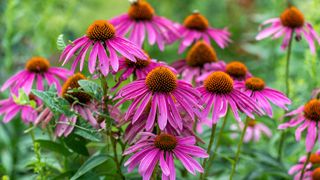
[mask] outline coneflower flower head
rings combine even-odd
[[[183,122],[176,106],[180,104],[183,108],[193,119],[195,114],[196,115],[200,116],[198,111],[201,107],[198,103],[199,93],[195,90],[194,90],[190,84],[177,79],[176,74],[168,68],[162,66],[154,69],[148,73],[147,77],[133,82],[120,89],[115,99],[121,99],[117,105],[121,104],[128,100],[133,100],[133,102],[128,109],[124,119],[128,119],[131,114],[135,112],[132,122],[133,124],[141,115],[149,103],[151,103],[151,108],[147,119],[146,130],[149,131],[153,128],[157,116],[159,128],[164,131],[168,121],[173,128],[178,128],[181,130],[183,126]]]
[[[318,123],[320,120],[320,100],[316,99],[312,99],[303,106],[302,106],[295,110],[291,112],[286,114],[285,116],[293,116],[291,120],[288,122],[279,125],[278,129],[285,129],[289,127],[293,127],[299,125],[299,126],[296,130],[295,136],[297,141],[300,141],[302,132],[307,129],[306,140],[306,148],[307,152],[311,152],[314,146],[317,136],[319,139],[319,134],[320,132],[318,128]]]
[[[124,155],[128,155],[132,153],[136,153],[125,162],[125,166],[128,166],[128,171],[131,172],[139,164],[138,172],[142,175],[144,180],[149,180],[157,164],[160,166],[162,174],[162,179],[176,180],[176,171],[174,163],[175,158],[179,160],[187,170],[189,172],[194,175],[198,172],[203,172],[203,168],[201,166],[193,157],[207,158],[208,154],[202,148],[195,146],[196,141],[194,137],[190,136],[186,137],[175,136],[170,134],[164,133],[156,135],[149,133],[141,133],[141,140],[134,145],[128,148],[124,153]]]
[[[146,39],[148,39],[150,45],[157,43],[160,50],[164,50],[164,46],[174,41],[180,37],[176,28],[171,21],[163,17],[157,16],[153,8],[150,4],[145,1],[141,0],[132,1],[127,14],[124,14],[114,18],[110,21],[115,27],[118,33],[123,36],[128,35],[129,39],[135,43],[141,48]]]
[[[271,24],[271,27],[266,28],[259,33],[256,38],[258,40],[264,39],[265,38],[271,36],[274,38],[280,38],[281,36],[285,36],[284,37],[281,47],[282,49],[286,49],[289,44],[290,39],[294,34],[295,32],[295,40],[300,41],[303,35],[306,39],[309,45],[310,49],[313,54],[315,53],[315,48],[314,41],[317,41],[319,45],[320,43],[320,38],[313,28],[311,24],[305,21],[304,15],[295,7],[294,6],[290,6],[281,14],[279,18],[273,18],[266,21],[261,25]]]
[[[223,48],[227,46],[227,44],[231,42],[229,38],[230,34],[227,29],[222,29],[224,30],[217,29],[210,27],[209,23],[206,17],[205,17],[197,11],[195,11],[195,12],[185,18],[183,25],[180,25],[179,29],[179,33],[180,33],[182,37],[182,41],[179,48],[179,53],[181,53],[189,46],[193,44],[193,42],[203,39],[205,41],[209,44],[211,44],[209,39],[212,39],[217,43],[219,47]]]
[[[72,75],[70,71],[66,69],[57,67],[51,67],[50,62],[46,59],[42,57],[33,57],[26,62],[25,69],[21,71],[14,75],[10,78],[1,86],[1,92],[10,87],[11,91],[15,94],[17,94],[19,89],[23,89],[27,95],[30,93],[35,82],[37,90],[44,90],[44,79],[48,86],[55,84],[59,91],[61,87],[59,79],[66,80],[68,75]]]
[[[238,112],[239,110],[243,112],[248,116],[253,119],[254,119],[253,113],[257,113],[259,115],[263,115],[264,113],[256,104],[252,99],[242,92],[234,87],[234,82],[232,78],[226,73],[221,71],[217,71],[210,74],[204,81],[203,85],[198,89],[202,97],[205,108],[203,112],[203,119],[207,117],[212,108],[212,122],[213,124],[217,123],[218,119],[225,116],[228,109],[228,105],[230,105],[232,111],[237,121],[241,121]]]
[[[63,65],[67,63],[72,57],[74,54],[76,57],[72,64],[72,71],[75,71],[76,66],[80,63],[80,71],[84,70],[83,69],[84,63],[87,53],[90,48],[90,52],[88,60],[88,65],[89,71],[92,75],[95,72],[98,58],[99,71],[104,75],[108,75],[109,71],[109,64],[116,73],[118,71],[119,65],[118,53],[128,59],[135,62],[137,57],[144,60],[148,58],[147,57],[142,50],[133,43],[129,41],[124,38],[119,36],[115,28],[112,24],[105,20],[97,20],[88,27],[86,34],[82,37],[77,39],[71,44],[67,46],[60,57],[60,61],[63,60]]]

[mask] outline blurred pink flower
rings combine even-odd
[[[186,137],[174,136],[169,134],[163,133],[159,135],[155,135],[151,133],[141,133],[142,139],[134,145],[128,148],[124,153],[124,155],[128,155],[135,152],[125,163],[124,165],[129,167],[128,168],[129,173],[139,164],[138,172],[142,175],[144,180],[149,180],[154,170],[155,166],[159,163],[161,169],[162,175],[162,179],[176,180],[176,169],[174,164],[174,160],[176,157],[191,174],[195,175],[197,171],[202,173],[203,169],[197,161],[192,158],[194,157],[207,158],[208,156],[205,150],[195,145],[196,141],[194,137],[190,136]]]
[[[58,90],[62,89],[60,83],[59,79],[63,80],[63,81],[67,79],[68,76],[72,74],[69,70],[63,68],[55,67],[51,67],[49,62],[47,59],[40,57],[32,57],[32,58],[28,60],[25,67],[26,69],[19,72],[13,76],[11,77],[2,85],[1,90],[2,91],[10,87],[12,92],[15,94],[17,94],[20,88],[24,90],[26,94],[30,93],[34,83],[36,83],[36,89],[39,90],[44,90],[44,81],[42,80],[46,80],[46,82],[49,86],[53,84],[55,84]]]
[[[117,52],[122,55],[129,60],[136,62],[136,58],[146,60],[147,58],[143,51],[132,42],[118,35],[113,25],[105,20],[98,20],[89,26],[86,34],[80,38],[76,39],[72,44],[67,45],[60,57],[60,61],[63,60],[63,66],[75,55],[76,57],[73,62],[71,68],[73,72],[80,61],[80,71],[84,70],[83,69],[84,63],[88,50],[90,49],[90,54],[88,60],[88,65],[89,71],[92,75],[96,70],[97,58],[98,60],[99,70],[104,76],[108,75],[109,71],[109,64],[116,73],[119,67],[119,62]]]
[[[301,137],[301,133],[306,129],[307,129],[306,142],[306,150],[307,152],[311,152],[315,144],[317,137],[320,132],[318,128],[318,123],[320,119],[320,100],[316,99],[312,99],[307,103],[306,104],[291,112],[286,114],[285,117],[289,117],[293,116],[290,121],[279,125],[278,129],[285,129],[290,127],[294,127],[298,125],[300,125],[296,130],[295,132],[296,140],[300,142]]]
[[[265,134],[266,136],[270,138],[272,136],[272,132],[271,131],[267,126],[260,122],[258,122],[255,120],[251,119],[248,123],[248,126],[246,132],[245,131],[244,142],[256,141],[254,142],[256,142],[260,140],[261,136],[261,134]],[[237,124],[239,125],[233,124],[231,125],[231,129],[234,130],[236,130],[240,128],[241,132],[244,128],[244,123],[241,122]],[[234,133],[233,135],[232,133],[232,137],[239,135]]]
[[[127,14],[121,15],[110,20],[110,23],[114,25],[117,31],[120,36],[124,36],[128,34],[130,40],[136,44],[140,47],[142,47],[146,39],[147,39],[146,35],[148,32],[148,41],[151,46],[157,43],[160,50],[163,51],[165,44],[171,43],[180,37],[176,28],[171,21],[163,17],[155,15],[154,10],[147,1],[135,0],[131,5]]]
[[[320,38],[313,28],[311,24],[307,22],[305,22],[304,16],[296,7],[292,6],[291,6],[284,11],[279,18],[273,18],[268,20],[261,24],[263,25],[270,24],[271,22],[271,26],[261,31],[256,37],[257,40],[260,40],[270,36],[274,39],[281,38],[279,37],[284,36],[284,38],[281,47],[282,49],[286,49],[288,47],[290,39],[294,34],[295,32],[295,39],[300,42],[302,35],[306,38],[306,39],[309,45],[310,49],[313,54],[315,53],[315,48],[314,41],[317,41],[319,45],[320,43]]]
[[[182,41],[181,41],[179,49],[179,53],[181,53],[194,42],[198,40],[202,39],[208,43],[208,44],[212,44],[211,43],[210,39],[212,39],[217,43],[220,48],[224,48],[231,42],[230,37],[230,32],[226,29],[228,28],[220,29],[216,29],[209,26],[209,23],[207,19],[202,15],[198,12],[194,12],[194,13],[190,15],[184,20],[184,24],[183,25],[179,25],[179,33],[182,37]]]

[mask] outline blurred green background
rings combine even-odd
[[[63,34],[66,40],[72,40],[84,34],[87,28],[96,19],[108,19],[127,11],[129,4],[127,0],[41,0],[0,0],[0,80],[1,84],[9,77],[24,67],[24,63],[32,56],[43,56],[49,58],[53,65],[59,65],[58,60],[60,52],[57,48],[56,42],[58,35]],[[238,60],[246,63],[252,73],[256,76],[264,78],[269,86],[284,91],[284,73],[286,52],[280,50],[281,40],[266,39],[258,42],[255,39],[260,23],[267,19],[279,16],[287,5],[287,1],[283,0],[156,0],[149,0],[158,15],[164,16],[174,21],[181,23],[186,16],[196,9],[205,15],[213,27],[218,28],[228,27],[232,35],[233,43],[225,49],[220,49],[214,44],[219,58],[228,62]],[[271,140],[265,139],[259,143],[246,145],[244,149],[245,156],[241,159],[237,176],[247,179],[269,179],[290,178],[286,174],[287,168],[294,164],[300,156],[304,154],[304,142],[296,143],[292,132],[287,133],[285,151],[285,162],[281,163],[276,161],[277,144],[280,134],[276,129],[279,118],[283,112],[278,109],[275,120],[265,118],[261,119],[273,130],[274,134]],[[0,123],[0,175],[6,174],[14,178],[24,178],[28,179],[30,172],[26,167],[28,160],[33,157],[30,140],[23,132],[26,128],[20,121],[16,120],[8,124]],[[320,67],[318,57],[310,54],[306,40],[294,43],[290,71],[292,93],[290,97],[293,101],[292,109],[306,102],[310,97],[311,91],[320,84]],[[317,32],[320,33],[320,0],[306,0],[300,1],[292,1],[304,14],[307,21],[312,23]],[[157,47],[147,49],[153,58],[168,62],[183,58],[185,54],[177,55],[178,43],[166,47],[165,52],[159,52]],[[224,170],[230,167],[227,160],[222,157],[212,173],[220,174],[223,179]],[[227,154],[231,152],[233,142],[226,135],[223,148]],[[8,91],[0,95],[1,99],[8,97]],[[203,138],[209,136],[209,132],[205,132]],[[320,48],[316,46],[318,54]]]

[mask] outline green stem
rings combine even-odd
[[[294,33],[292,32],[289,42],[287,50],[286,67],[285,72],[285,76],[286,94],[288,98],[290,94],[290,80],[289,76],[290,70],[289,72],[290,66],[290,61],[292,46],[292,44]],[[280,142],[278,152],[278,160],[281,161],[282,157],[282,152],[284,143],[285,135],[285,131],[282,131],[281,134]]]
[[[118,173],[123,180],[125,179],[124,175],[122,173],[121,169],[121,165],[118,158],[117,151],[117,140],[115,139],[111,136],[110,137],[113,144],[114,162],[115,161],[117,168]]]
[[[33,145],[34,153],[36,157],[37,163],[35,164],[34,171],[39,174],[38,179],[42,180],[45,179],[46,179],[44,167],[43,163],[41,161],[40,148],[40,144],[36,142],[35,135],[34,136],[34,131],[32,130],[28,133],[30,133]]]
[[[211,130],[211,134],[209,144],[207,150],[207,154],[211,154],[211,149],[214,141],[216,128],[216,124],[213,124]],[[202,166],[205,170],[206,168],[206,164],[208,159],[205,159],[203,162]],[[202,176],[205,174],[200,174],[200,179],[202,179]]]
[[[211,165],[215,157],[217,152],[220,145],[221,139],[223,135],[223,131],[226,124],[228,115],[230,110],[228,110],[226,115],[225,116],[223,120],[222,125],[220,129],[219,135],[218,136],[216,145],[214,149],[213,153],[211,153],[209,157],[208,164],[206,167],[202,167],[205,169],[203,176],[200,176],[200,179],[203,180],[207,177],[209,169],[209,168]]]
[[[237,162],[238,162],[241,151],[241,149],[243,142],[244,137],[248,126],[249,118],[248,116],[246,119],[244,128],[241,134],[241,136],[240,140],[238,144],[237,150],[234,162],[233,163],[231,172],[230,177],[229,179],[232,180],[233,177],[236,169]]]
[[[305,162],[303,168],[301,172],[300,178],[298,179],[303,180],[304,175],[305,171],[305,169],[307,165],[309,162],[311,154],[311,152],[312,151],[308,152],[306,161]]]

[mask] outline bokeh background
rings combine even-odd
[[[72,40],[84,34],[87,28],[96,19],[108,19],[127,11],[129,4],[127,0],[7,0],[0,0],[0,85],[4,82],[7,78],[24,67],[24,63],[32,56],[43,56],[49,58],[52,65],[59,65],[58,58],[60,54],[56,42],[59,35],[64,33],[65,40]],[[259,24],[267,19],[278,16],[287,6],[287,0],[154,0],[147,1],[155,8],[157,14],[182,24],[184,18],[194,10],[198,10],[208,18],[211,26],[218,28],[228,27],[232,35],[233,43],[225,49],[220,49],[213,43],[219,58],[228,62],[235,60],[244,62],[253,74],[264,79],[268,86],[284,91],[284,76],[286,52],[280,50],[281,40],[268,39],[257,42],[255,37],[259,29]],[[281,162],[276,159],[278,144],[280,133],[277,129],[282,111],[277,109],[274,119],[264,118],[259,119],[273,129],[273,137],[269,139],[265,138],[257,143],[250,143],[243,146],[243,153],[238,168],[238,173],[235,179],[291,179],[287,174],[287,169],[297,161],[299,157],[305,153],[304,142],[295,142],[293,130],[287,132],[284,150],[284,160]],[[28,167],[28,162],[34,157],[30,137],[23,132],[28,128],[18,120],[13,121],[8,124],[3,124],[0,119],[0,175],[8,175],[15,179],[32,179],[32,172]],[[313,89],[319,86],[320,80],[320,62],[316,55],[311,55],[306,41],[293,42],[293,53],[290,66],[291,88],[290,98],[294,101],[289,109],[294,109],[308,100]],[[223,140],[222,150],[210,173],[222,179],[227,177],[230,167],[229,159],[234,153],[237,142],[231,139],[227,132]],[[294,0],[293,2],[304,14],[307,21],[312,23],[317,32],[320,33],[320,0]],[[152,57],[169,63],[185,57],[185,54],[177,55],[178,43],[166,47],[165,52],[159,52],[156,47],[147,49]],[[207,141],[211,131],[206,131],[201,136]],[[8,97],[8,91],[0,94],[1,99]],[[229,125],[235,121],[229,119]],[[317,45],[317,53],[320,49]]]

